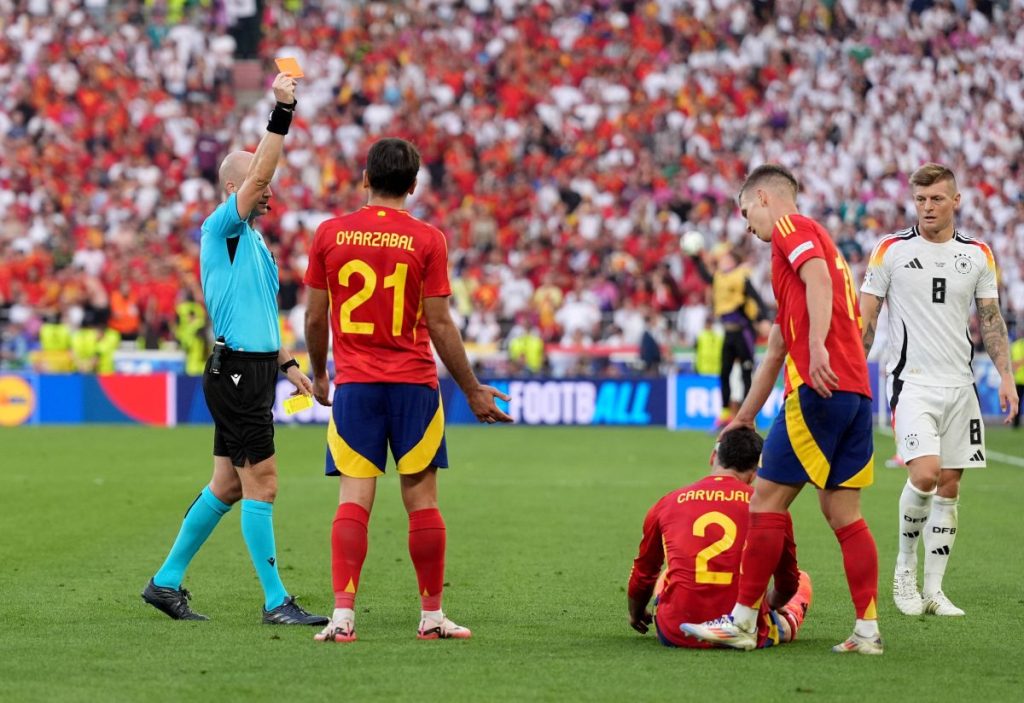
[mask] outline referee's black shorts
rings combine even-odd
[[[215,423],[214,444],[214,456],[230,457],[234,466],[241,467],[248,461],[253,465],[275,455],[273,411],[278,370],[277,352],[262,353],[229,351],[223,356],[220,375],[210,374],[212,358],[208,359],[204,372],[203,386],[206,402]]]

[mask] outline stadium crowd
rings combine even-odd
[[[914,224],[908,174],[927,160],[942,161],[957,173],[963,198],[959,227],[991,244],[1001,269],[1001,299],[1009,320],[1024,321],[1024,0],[881,0],[877,2],[768,0],[413,0],[402,4],[337,0],[227,3],[220,0],[0,0],[0,325],[4,366],[26,366],[32,350],[70,349],[78,368],[109,370],[109,350],[126,343],[152,349],[174,343],[204,356],[197,255],[200,225],[218,203],[217,164],[230,149],[254,148],[265,126],[270,91],[238,92],[240,5],[262,14],[259,72],[270,80],[273,56],[297,56],[304,69],[297,115],[274,187],[273,211],[258,221],[280,265],[282,323],[287,343],[302,343],[306,249],[314,228],[327,216],[362,204],[361,164],[370,142],[385,134],[415,141],[424,163],[411,211],[442,229],[449,239],[454,312],[482,360],[513,358],[513,371],[594,372],[588,356],[547,351],[649,349],[647,368],[656,367],[659,349],[692,346],[706,318],[706,285],[678,243],[684,231],[703,232],[708,263],[726,246],[748,262],[761,295],[771,302],[766,251],[752,244],[735,209],[735,187],[750,166],[773,160],[792,168],[804,181],[800,209],[828,227],[860,279],[866,254],[881,235]]]

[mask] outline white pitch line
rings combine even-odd
[[[1024,458],[995,451],[989,450],[987,453],[989,459],[993,459],[1001,463],[1021,468],[1024,468]]]

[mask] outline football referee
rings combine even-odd
[[[190,594],[180,584],[191,560],[232,505],[241,500],[241,530],[264,592],[263,623],[324,626],[330,620],[304,611],[287,592],[279,576],[272,517],[277,481],[273,418],[277,373],[284,373],[299,393],[312,394],[312,385],[288,352],[280,348],[277,296],[279,285],[277,264],[260,233],[253,226],[254,219],[269,210],[270,186],[295,109],[295,79],[281,72],[272,83],[277,102],[255,154],[237,150],[226,157],[219,168],[220,184],[228,198],[203,222],[200,259],[203,290],[217,340],[204,372],[203,385],[206,401],[214,421],[214,476],[189,508],[168,557],[143,591],[143,599],[175,620],[207,620],[189,607]]]

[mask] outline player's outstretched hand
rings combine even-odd
[[[829,354],[824,344],[810,344],[810,357],[809,372],[811,377],[808,381],[809,385],[821,396],[827,398],[831,397],[833,390],[839,387],[839,378],[831,368]]]
[[[309,378],[296,366],[290,366],[287,372],[287,379],[295,386],[296,390],[293,395],[303,394],[306,395],[313,395],[313,385]]]
[[[1015,380],[1009,376],[1004,376],[1001,381],[999,389],[1000,409],[1007,414],[1002,424],[1010,425],[1020,410],[1020,399],[1016,390]]]
[[[290,104],[295,103],[295,90],[297,83],[296,79],[285,73],[279,73],[275,78],[272,86],[276,100],[281,103]]]
[[[328,375],[314,378],[312,394],[320,405],[329,407],[332,405],[331,394],[331,381]]]
[[[491,386],[479,385],[476,390],[467,395],[469,406],[479,422],[491,424],[496,422],[509,423],[514,422],[513,418],[498,408],[495,402],[495,397],[508,402],[510,397]]]

